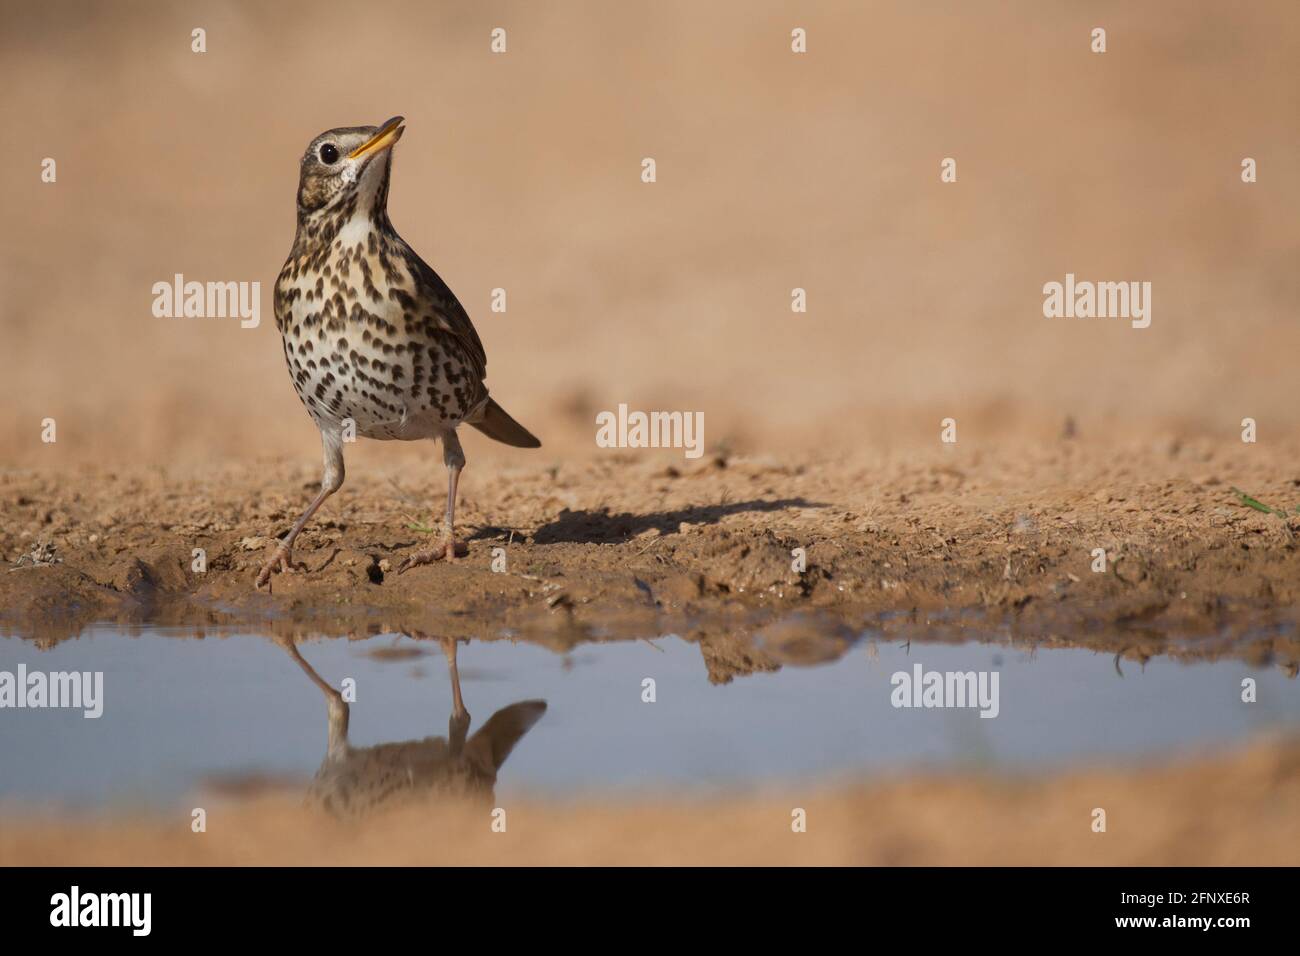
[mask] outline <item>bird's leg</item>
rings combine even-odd
[[[464,465],[464,459],[457,441],[456,448],[458,460],[448,461],[448,494],[446,508],[443,546],[447,560],[453,561],[459,556],[464,556],[468,554],[468,546],[457,541],[454,532],[454,517],[459,475]]]
[[[272,555],[263,566],[254,585],[259,588],[265,585],[274,571],[288,572],[291,568],[291,553],[293,544],[298,535],[327,498],[340,488],[344,479],[344,462],[340,435],[322,432],[324,469],[321,490],[283,540],[277,546]]]
[[[463,451],[453,431],[444,438],[444,456],[449,476],[448,493],[443,538],[437,546],[418,550],[407,557],[398,568],[399,574],[418,566],[444,559],[452,563],[456,557],[468,555],[467,545],[456,541],[454,534],[454,511],[459,475],[465,463]]]
[[[320,688],[326,698],[328,717],[328,748],[327,752],[330,757],[344,756],[348,748],[348,732],[350,708],[339,691],[327,683],[301,655],[293,639],[290,638],[281,643],[307,676]]]
[[[441,641],[447,660],[453,696],[453,711],[449,721],[449,748],[453,757],[459,756],[464,746],[471,718],[464,705],[461,692],[457,663],[457,641],[453,638],[443,638]]]

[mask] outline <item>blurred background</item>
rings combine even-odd
[[[271,309],[271,287],[292,242],[298,157],[317,132],[405,115],[409,129],[396,153],[390,211],[397,229],[455,290],[482,333],[493,394],[560,455],[594,454],[594,414],[615,407],[704,410],[707,442],[788,454],[934,442],[942,416],[958,417],[968,437],[1034,441],[1057,434],[1068,415],[1093,439],[1196,432],[1236,437],[1244,415],[1259,419],[1261,440],[1296,435],[1292,369],[1297,348],[1300,7],[1293,2],[901,2],[788,4],[776,2],[322,3],[4,3],[0,231],[0,461],[29,465],[91,460],[170,464],[318,454],[317,436],[289,383]],[[1070,272],[1082,279],[1152,282],[1152,327],[1140,331],[1119,320],[1044,319],[1042,286]],[[155,319],[151,286],[178,273],[193,281],[261,281],[262,323],[252,331],[229,319]],[[40,444],[40,420],[59,421],[58,446]],[[807,289],[808,313],[791,313],[791,288]],[[790,52],[792,28],[807,29],[807,55]],[[492,28],[507,30],[508,53],[489,52]],[[1108,53],[1091,53],[1090,30],[1106,28]],[[492,288],[507,289],[508,312],[489,311]],[[1259,183],[1242,184],[1242,158],[1257,160]],[[957,159],[958,182],[940,183],[943,158]],[[57,160],[57,183],[41,183],[42,158]],[[641,183],[642,158],[656,159],[658,182]],[[472,455],[512,453],[474,437]],[[206,30],[207,53],[190,52],[193,28]],[[366,442],[371,459],[410,452]]]

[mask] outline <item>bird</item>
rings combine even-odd
[[[451,561],[468,553],[468,547],[455,539],[454,515],[458,481],[466,460],[455,429],[467,423],[496,441],[519,448],[540,448],[540,441],[490,397],[485,383],[486,353],[468,314],[446,283],[394,230],[387,209],[394,146],[405,132],[404,118],[397,115],[379,126],[333,128],[313,138],[301,159],[297,195],[297,226],[292,248],[274,286],[274,313],[294,389],[322,436],[323,474],[320,490],[262,567],[254,584],[259,589],[276,573],[293,570],[292,547],[305,525],[344,481],[343,443],[358,436],[380,440],[439,440],[449,476],[443,538],[435,545],[417,550],[400,562],[398,573],[443,559]]]
[[[327,751],[306,793],[306,803],[338,818],[356,821],[379,811],[421,801],[466,800],[492,802],[499,769],[519,741],[547,711],[547,702],[539,699],[516,702],[497,711],[472,737],[467,735],[472,720],[463,702],[457,664],[457,641],[453,638],[440,638],[452,687],[452,707],[447,736],[355,747],[349,741],[350,706],[341,692],[325,681],[303,657],[292,639],[277,640],[313,683],[323,692],[327,707]]]

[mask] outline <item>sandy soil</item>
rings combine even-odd
[[[0,826],[0,864],[75,865],[142,864],[606,865],[1295,865],[1300,838],[1300,747],[1293,741],[1272,741],[1231,756],[1207,756],[1144,769],[1087,769],[1038,779],[924,775],[852,786],[803,788],[740,794],[717,802],[689,802],[670,796],[612,803],[589,799],[565,803],[528,801],[506,807],[506,833],[491,832],[490,806],[461,805],[409,808],[348,826],[316,815],[287,794],[236,802],[196,798],[208,811],[208,832],[192,834],[188,812],[169,820],[136,816],[83,819],[25,815],[21,826]],[[792,810],[806,810],[807,832],[791,831]],[[1092,832],[1093,809],[1106,810],[1106,833]]]
[[[314,489],[308,466],[225,467],[217,475],[83,469],[66,476],[20,472],[0,476],[0,555],[21,566],[0,574],[0,602],[7,626],[49,642],[77,634],[91,620],[241,625],[293,634],[398,631],[492,639],[505,627],[551,646],[671,632],[721,645],[728,635],[767,650],[752,666],[835,647],[840,628],[893,627],[922,638],[998,632],[1025,640],[1083,644],[1136,656],[1170,652],[1209,657],[1228,652],[1295,670],[1300,654],[1294,623],[1300,567],[1293,530],[1299,521],[1248,509],[1229,488],[1240,484],[1271,505],[1294,509],[1300,490],[1286,457],[1262,449],[1187,442],[1115,453],[1075,438],[1037,447],[941,450],[803,465],[738,455],[694,464],[650,464],[616,452],[603,462],[467,470],[461,506],[469,557],[396,575],[391,569],[425,537],[410,521],[434,523],[429,491],[406,476],[363,473],[333,499],[295,552],[303,570],[275,578],[270,593],[253,589],[254,574]],[[1094,548],[1106,549],[1106,571],[1094,572]],[[206,552],[207,571],[193,571],[193,549]],[[793,570],[796,548],[806,549],[806,571]],[[497,548],[504,548],[505,572],[491,570]],[[719,648],[716,677],[730,671]]]

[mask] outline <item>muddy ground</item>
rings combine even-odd
[[[1139,659],[1159,652],[1205,657],[1227,653],[1295,671],[1300,654],[1295,628],[1300,562],[1294,538],[1300,476],[1293,456],[1205,441],[1112,450],[1063,437],[1047,446],[946,447],[854,460],[799,461],[736,455],[685,463],[648,462],[620,452],[586,462],[468,469],[462,485],[460,528],[470,547],[467,557],[398,574],[393,569],[429,536],[410,525],[437,526],[438,494],[408,474],[356,473],[303,534],[294,555],[299,568],[260,592],[252,586],[257,570],[317,487],[309,465],[232,466],[208,473],[83,468],[68,474],[0,473],[0,605],[7,628],[48,643],[75,636],[93,620],[245,626],[294,634],[406,633],[491,639],[508,632],[560,648],[580,642],[676,633],[702,642],[713,677],[831,656],[865,628],[896,630],[921,639],[973,637],[1088,646]],[[1233,486],[1294,515],[1287,519],[1242,505]],[[194,571],[194,548],[206,552],[206,571]],[[1094,571],[1096,548],[1106,549],[1105,571]],[[799,547],[806,553],[806,571],[794,570]]]

